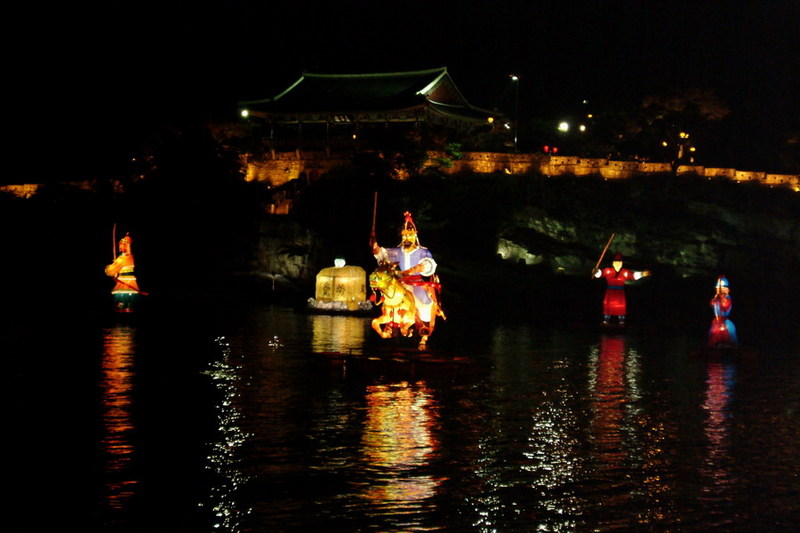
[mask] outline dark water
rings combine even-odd
[[[5,516],[21,523],[4,531],[57,531],[73,525],[80,531],[195,532],[356,531],[795,531],[800,518],[800,356],[795,343],[763,343],[746,357],[713,359],[691,355],[702,339],[694,333],[633,327],[623,335],[604,334],[591,324],[538,325],[524,321],[468,322],[453,314],[432,337],[430,353],[422,354],[395,340],[376,340],[365,318],[303,314],[278,305],[229,305],[189,306],[175,304],[127,321],[77,312],[53,316],[15,317],[2,325],[9,413],[6,423],[8,486],[13,494]]]

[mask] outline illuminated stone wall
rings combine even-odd
[[[245,159],[243,163],[245,170],[245,177],[246,181],[268,182],[272,187],[278,187],[290,181],[297,179],[302,179],[313,181],[331,169],[348,163],[349,159],[345,158],[331,158],[322,153],[312,152],[278,152],[273,158],[255,159]]]
[[[465,171],[486,174],[496,173],[519,174],[534,172],[550,176],[574,175],[579,176],[600,176],[606,179],[623,179],[650,174],[669,174],[672,170],[669,163],[661,163],[630,161],[619,161],[595,158],[582,158],[574,156],[552,156],[544,154],[516,154],[485,152],[466,152],[448,168],[440,167],[440,171],[446,174],[455,174]],[[246,181],[266,182],[272,187],[278,187],[294,180],[314,181],[334,168],[349,164],[349,157],[332,157],[324,152],[276,152],[273,157],[258,159],[243,159]],[[756,182],[769,186],[788,187],[800,192],[800,175],[782,174],[698,166],[679,166],[678,174],[694,174],[711,178],[725,177],[738,182]],[[0,191],[9,192],[20,197],[31,197],[39,187],[35,184],[0,185]],[[427,166],[434,166],[447,157],[445,153],[431,151]],[[274,206],[274,212],[285,212],[281,206]]]
[[[22,184],[20,185],[8,185],[0,186],[0,191],[8,193],[20,198],[28,198],[34,195],[38,190],[40,186],[36,184]]]
[[[636,161],[619,161],[596,158],[582,158],[574,156],[551,156],[544,154],[515,154],[484,152],[465,152],[460,159],[452,161],[452,166],[439,168],[441,172],[451,175],[466,171],[485,174],[497,173],[520,174],[535,172],[550,176],[574,175],[579,176],[600,176],[605,179],[622,179],[651,174],[670,174],[672,169],[669,163],[640,162]],[[347,159],[326,157],[319,153],[300,153],[293,152],[277,154],[273,160],[247,162],[246,175],[248,180],[267,182],[275,188],[293,179],[304,179],[312,181],[335,167],[348,163]],[[680,166],[677,170],[678,174],[694,174],[711,178],[722,177],[741,182],[756,182],[769,186],[788,187],[800,192],[800,175],[770,174],[765,172],[743,171],[734,169],[697,166]],[[448,156],[442,152],[429,152],[428,166],[435,166]]]

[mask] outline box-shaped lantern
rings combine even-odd
[[[335,266],[322,269],[316,276],[316,283],[315,298],[317,302],[343,302],[349,310],[355,311],[361,302],[366,301],[366,272],[362,267],[346,265],[343,259],[336,259]]]

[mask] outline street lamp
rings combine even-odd
[[[515,85],[515,106],[514,129],[514,152],[516,153],[518,150],[518,134],[519,112],[519,77],[511,73],[510,77],[512,81]]]

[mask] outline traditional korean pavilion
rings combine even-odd
[[[265,120],[269,127],[269,136],[272,143],[288,144],[301,140],[306,147],[311,143],[352,142],[379,127],[411,131],[418,131],[428,125],[441,126],[460,131],[491,130],[497,122],[497,113],[476,107],[470,104],[455,85],[446,68],[442,68],[405,72],[357,74],[325,74],[305,73],[284,91],[274,97],[261,100],[240,102],[243,114]]]

